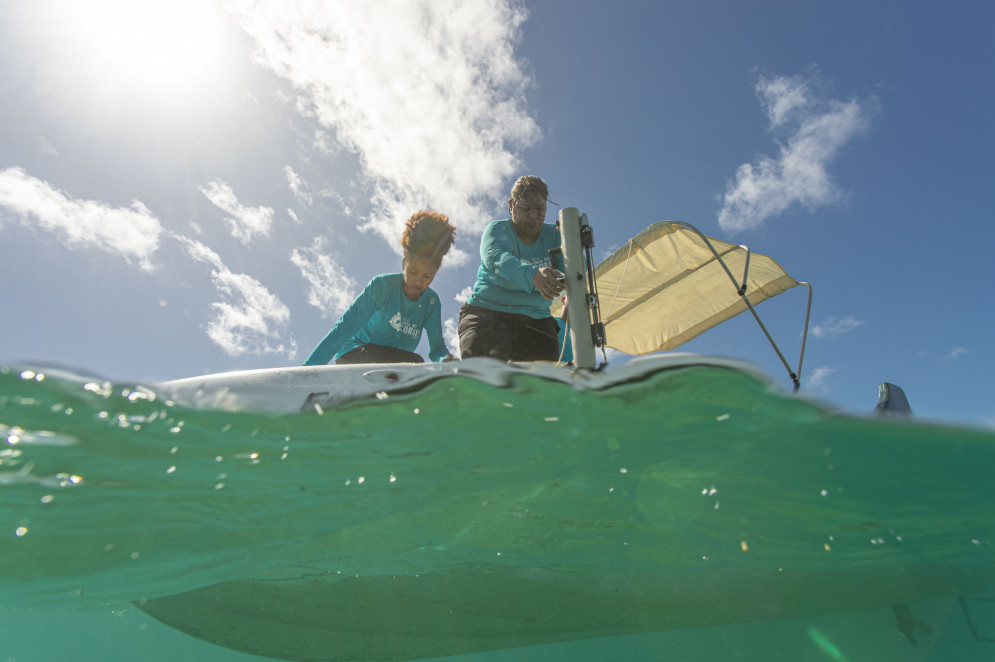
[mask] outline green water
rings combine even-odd
[[[0,660],[49,660],[62,655],[93,660],[246,660],[258,658],[194,639],[160,623],[132,604],[251,578],[273,582],[319,576],[335,591],[339,576],[367,588],[381,578],[456,577],[478,612],[487,601],[480,580],[549,571],[581,599],[556,607],[556,586],[540,596],[564,617],[620,624],[578,637],[521,644],[511,634],[460,660],[773,660],[995,660],[995,617],[990,603],[974,600],[967,611],[949,588],[976,598],[994,597],[995,435],[979,431],[840,416],[815,404],[772,392],[764,382],[732,370],[702,367],[663,372],[602,391],[584,391],[526,376],[501,389],[468,378],[439,380],[414,393],[313,412],[282,416],[190,410],[161,399],[154,389],[19,367],[0,372],[0,534]],[[696,603],[645,611],[637,632],[609,613],[606,586],[617,576],[621,607],[676,585]],[[811,593],[759,609],[736,608],[749,579],[795,577],[830,579],[802,586]],[[887,583],[930,628],[914,631],[915,647],[899,629],[887,595],[877,604],[863,578],[905,572],[915,591]],[[361,624],[375,629],[398,619],[388,603]],[[450,626],[473,630],[478,621],[453,617]]]

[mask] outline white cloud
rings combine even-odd
[[[354,213],[352,206],[342,195],[333,190],[325,189],[318,194],[323,197],[332,199],[341,206],[343,215],[347,217],[352,217]]]
[[[198,187],[211,203],[230,215],[225,219],[233,236],[247,246],[256,235],[269,236],[274,216],[274,209],[265,206],[255,207],[244,207],[238,200],[232,188],[226,182],[215,180],[204,186]]]
[[[468,298],[472,295],[474,287],[475,286],[471,285],[466,287],[461,291],[455,295],[454,299],[462,305],[466,302]]]
[[[50,184],[31,176],[22,168],[13,167],[0,171],[0,205],[17,215],[25,225],[34,225],[54,234],[68,248],[98,249],[117,254],[146,271],[152,271],[151,258],[158,248],[163,229],[159,221],[144,204],[136,200],[130,208],[113,207],[97,201],[73,199]]]
[[[432,208],[445,212],[458,227],[479,233],[506,197],[509,180],[524,173],[518,152],[537,141],[541,132],[528,111],[525,92],[531,82],[513,53],[526,13],[515,0],[415,0],[400,2],[307,2],[303,0],[232,0],[227,6],[256,44],[259,61],[295,86],[299,107],[319,122],[326,135],[318,137],[358,155],[366,181],[370,183],[373,208],[363,227],[381,234],[396,251],[404,221],[417,209]]]
[[[443,336],[450,353],[456,358],[461,358],[458,330],[458,317],[450,317],[442,320]]]
[[[813,335],[817,338],[824,338],[835,337],[852,331],[865,322],[848,315],[841,318],[832,316],[827,318],[822,324],[814,326],[811,330]]]
[[[829,387],[828,383],[829,377],[836,372],[836,368],[821,366],[815,368],[807,375],[803,375],[802,380],[803,384],[807,390],[814,391],[827,391]]]
[[[310,205],[312,201],[313,197],[309,191],[306,183],[303,179],[290,165],[286,165],[283,170],[288,186],[296,198],[306,205]]]
[[[319,309],[326,318],[337,317],[350,305],[357,295],[357,283],[341,266],[325,253],[325,242],[323,237],[317,237],[310,247],[294,249],[291,255],[291,262],[300,269],[302,277],[309,283],[308,303]]]
[[[793,114],[801,112],[811,104],[811,93],[809,84],[803,78],[771,77],[759,76],[755,88],[765,109],[772,128],[783,125]]]
[[[947,354],[945,358],[949,360],[957,358],[961,356],[969,353],[969,350],[963,347],[956,347]]]
[[[188,253],[195,260],[209,264],[212,268],[212,281],[222,300],[212,303],[214,314],[208,322],[206,330],[209,338],[229,356],[278,353],[293,357],[297,350],[296,343],[292,337],[285,343],[282,338],[289,324],[290,311],[281,301],[257,280],[246,274],[234,273],[225,266],[218,254],[202,243],[179,235],[173,236],[185,246]]]
[[[771,130],[778,135],[787,135],[787,139],[779,144],[780,151],[776,159],[765,155],[759,156],[755,164],[742,164],[737,171],[735,181],[727,184],[718,220],[720,226],[730,233],[760,226],[766,219],[782,213],[794,205],[802,205],[810,210],[836,202],[841,196],[840,189],[826,169],[841,147],[856,135],[868,129],[873,102],[824,100],[814,94],[810,80],[799,77],[772,77],[760,76],[756,84],[756,90],[769,120]]]
[[[442,265],[442,269],[464,266],[470,262],[470,257],[468,253],[461,249],[453,245],[446,255]]]

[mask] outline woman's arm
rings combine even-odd
[[[367,323],[376,309],[380,285],[379,279],[375,278],[369,282],[364,290],[340,317],[332,328],[313,350],[303,365],[325,365],[329,363],[339,349]]]
[[[497,221],[488,225],[483,234],[480,245],[481,263],[501,285],[508,289],[525,291],[530,293],[535,291],[533,280],[538,268],[516,256],[513,251],[515,246],[514,231],[511,221]]]
[[[436,295],[435,298],[435,304],[429,312],[425,327],[428,336],[429,346],[429,361],[438,362],[452,357],[447,347],[442,333],[441,316],[441,306]]]

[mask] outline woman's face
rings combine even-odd
[[[441,259],[423,256],[410,256],[404,259],[403,268],[403,289],[410,300],[417,300],[425,290],[429,287],[441,264]]]
[[[546,213],[546,200],[540,193],[532,193],[515,200],[512,206],[512,222],[518,236],[529,245],[540,236]]]

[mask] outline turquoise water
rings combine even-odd
[[[150,388],[18,366],[0,369],[0,549],[0,660],[46,660],[61,656],[98,660],[247,660],[260,658],[191,637],[150,617],[213,619],[226,628],[242,621],[238,645],[262,653],[276,645],[333,660],[362,630],[369,660],[380,650],[444,654],[447,642],[461,640],[461,660],[729,659],[734,660],[995,660],[994,592],[995,434],[972,430],[841,416],[814,403],[773,392],[765,382],[736,371],[706,366],[666,371],[602,391],[588,391],[525,376],[500,389],[469,378],[440,380],[412,393],[293,415],[198,411],[171,404]],[[906,637],[896,620],[895,603],[909,607],[913,626]],[[295,630],[284,643],[273,623],[302,624],[314,615],[310,628]],[[416,624],[417,638],[401,638],[403,624]],[[207,617],[196,610],[211,600],[217,613]],[[330,613],[346,628],[324,627]]]

